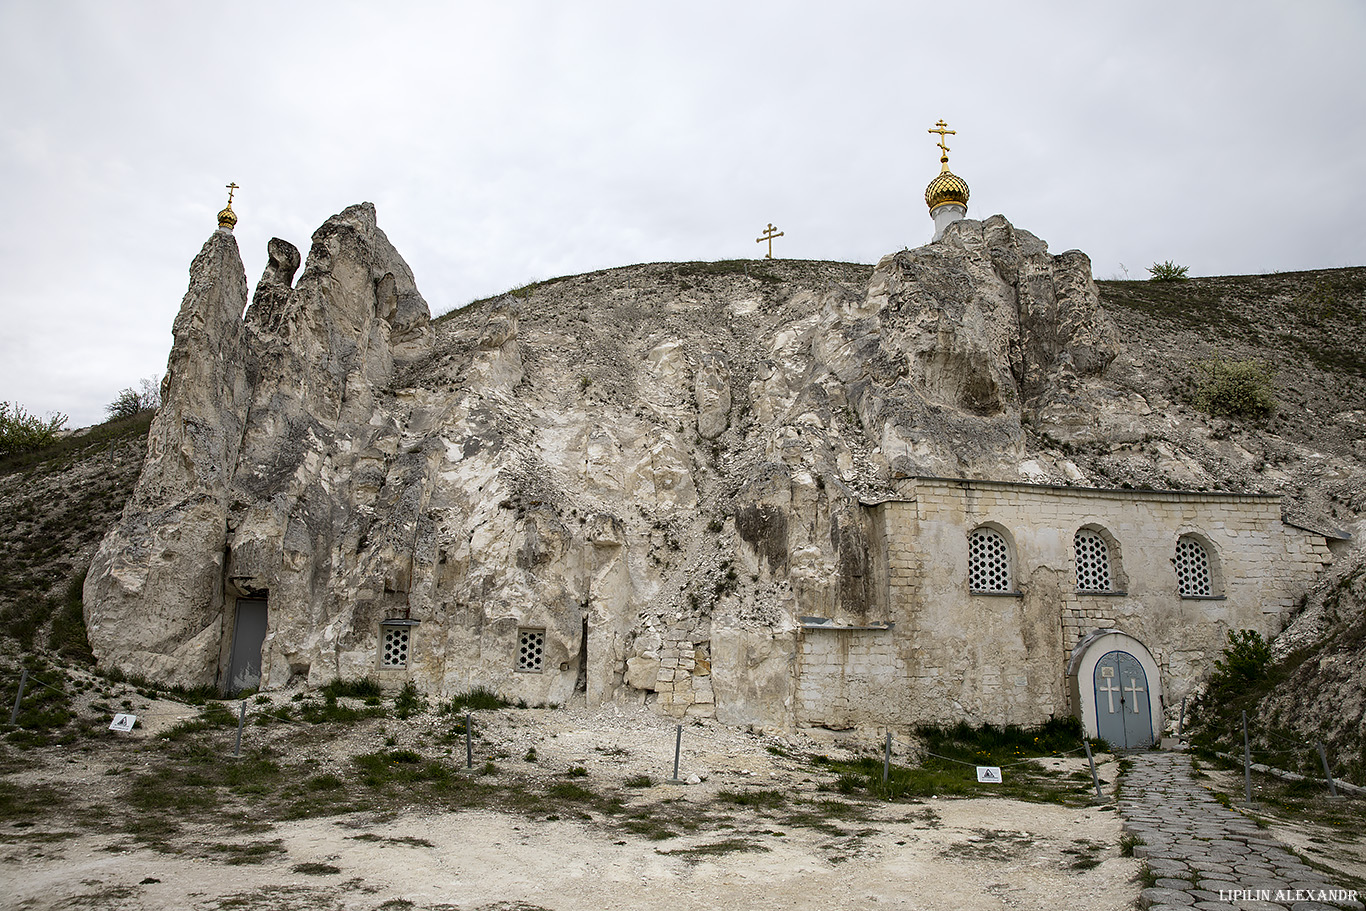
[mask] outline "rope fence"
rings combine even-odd
[[[1242,738],[1242,756],[1216,750],[1215,755],[1242,765],[1244,774],[1245,802],[1250,807],[1253,803],[1252,771],[1293,782],[1321,781],[1326,785],[1330,798],[1338,798],[1340,789],[1358,795],[1366,795],[1366,789],[1335,778],[1329,760],[1325,743],[1321,741],[1312,742],[1293,739],[1265,729],[1258,732],[1259,736],[1294,746],[1290,749],[1252,748],[1247,711],[1242,711],[1241,733],[1233,732],[1233,739]],[[1319,766],[1322,770],[1322,777],[1287,770],[1265,763],[1252,761],[1254,754],[1260,758],[1264,757],[1284,763],[1286,758],[1295,759],[1301,768]]]
[[[1337,797],[1339,789],[1366,796],[1366,789],[1337,779],[1333,775],[1324,744],[1296,740],[1271,731],[1260,731],[1260,735],[1287,747],[1283,749],[1252,748],[1248,734],[1246,713],[1243,714],[1242,757],[1216,751],[1218,756],[1243,764],[1247,803],[1252,804],[1251,772],[1255,771],[1291,781],[1324,781],[1331,796]],[[907,752],[921,762],[930,757],[953,764],[978,769],[979,781],[1000,781],[999,777],[984,779],[982,769],[992,769],[997,777],[1002,770],[1036,762],[1041,759],[1070,757],[1085,752],[1098,799],[1104,797],[1089,743],[1083,739],[1081,747],[1028,757],[991,766],[942,754],[919,745]],[[25,666],[19,675],[0,674],[4,692],[16,679],[18,684],[9,717],[10,726],[17,725],[26,692],[38,687],[69,698],[76,694],[30,672]],[[233,757],[240,756],[244,730],[248,717],[296,725],[314,723],[281,711],[273,705],[268,709],[262,704],[249,706],[245,698],[238,705]],[[132,716],[138,718],[174,717],[189,721],[195,720],[186,711],[205,712],[205,705],[181,701],[168,694],[157,693],[155,699],[180,705],[183,710],[167,711],[114,712],[116,719],[110,729],[127,732],[132,730],[132,722],[121,728],[116,718]],[[1266,763],[1252,761],[1255,753],[1257,758],[1284,762],[1287,757],[1298,761],[1301,767],[1314,758],[1319,760],[1324,775],[1320,778],[1285,770]],[[473,716],[467,709],[461,718],[463,730],[455,729],[455,734],[464,733],[467,768],[473,768]],[[679,761],[682,750],[683,731],[681,723],[675,730],[673,775],[667,780],[679,784]],[[891,769],[893,734],[888,730],[884,750],[882,780],[886,785]],[[225,701],[215,701],[211,704],[224,705]]]

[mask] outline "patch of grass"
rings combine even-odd
[[[381,716],[385,713],[382,707],[372,706],[360,708],[339,704],[335,695],[325,694],[324,702],[320,704],[310,700],[305,700],[299,704],[299,716],[302,720],[312,724],[334,723],[339,724],[353,724],[368,718]]]
[[[706,857],[723,856],[736,853],[768,852],[770,849],[760,843],[736,837],[672,850],[655,849],[657,854],[678,857],[695,863]]]
[[[1080,871],[1092,869],[1100,865],[1102,861],[1100,855],[1105,851],[1105,845],[1086,839],[1075,839],[1070,847],[1063,849],[1062,854],[1071,855],[1073,859],[1069,865],[1070,869]]]
[[[25,662],[30,674],[16,720],[17,727],[5,736],[9,743],[20,749],[28,749],[47,745],[56,742],[68,743],[74,741],[76,733],[69,727],[75,716],[64,676],[41,659],[31,659]]]
[[[451,779],[456,774],[452,768],[438,761],[425,759],[413,750],[399,749],[355,756],[351,759],[361,774],[361,781],[372,788],[381,788],[393,784],[442,783]]]
[[[228,864],[235,865],[260,864],[272,859],[278,855],[287,853],[281,839],[266,841],[257,841],[242,843],[218,843],[205,846],[212,857]]]
[[[621,826],[626,832],[655,841],[661,841],[676,837],[680,834],[668,821],[646,812],[631,815],[621,821]]]
[[[1134,857],[1134,848],[1147,843],[1141,837],[1129,832],[1124,832],[1119,841],[1120,854],[1124,857]]]
[[[0,779],[0,822],[12,825],[30,825],[48,816],[51,812],[64,806],[69,802],[66,795],[47,785],[41,784],[26,784],[21,786],[11,781]]]
[[[596,793],[580,785],[569,782],[561,782],[550,785],[545,792],[548,797],[557,800],[577,802],[591,802],[597,799]]]
[[[352,680],[335,679],[322,687],[320,691],[324,697],[329,697],[334,701],[339,698],[353,698],[357,699],[378,698],[382,696],[382,691],[378,681],[370,677],[364,677]]]
[[[1079,800],[1089,790],[1086,784],[1049,773],[1032,759],[1077,749],[1082,729],[1074,717],[1027,729],[1016,726],[973,726],[963,723],[950,727],[921,726],[916,732],[925,745],[925,754],[917,768],[892,764],[886,783],[882,779],[883,759],[868,756],[854,761],[838,761],[823,757],[812,757],[817,765],[837,774],[835,789],[848,795],[863,794],[889,800],[937,796],[996,795],[1040,802],[1061,803]],[[998,784],[977,783],[975,765],[1003,767],[1003,781]]]
[[[160,733],[159,737],[164,740],[182,740],[196,733],[217,728],[237,727],[238,718],[224,702],[207,702],[202,706],[199,717],[182,721]]]
[[[83,587],[87,571],[81,571],[67,586],[64,598],[54,611],[49,639],[51,648],[65,661],[88,666],[96,662],[89,642],[83,614]]]
[[[316,875],[320,876],[329,875],[335,875],[341,873],[341,869],[333,865],[329,864],[314,862],[303,862],[295,865],[291,868],[293,872],[306,875]]]
[[[693,277],[735,275],[747,275],[749,278],[768,283],[781,283],[782,279],[763,267],[763,260],[750,260],[739,259],[710,262],[690,262],[677,264],[676,273],[680,278]]]
[[[466,711],[483,710],[493,710],[507,707],[513,705],[490,689],[481,686],[475,687],[464,693],[456,696],[441,706],[441,712],[447,714],[460,714]]]
[[[631,788],[650,788],[653,784],[653,779],[648,775],[641,774],[629,777],[623,783],[624,787]]]
[[[395,697],[394,703],[397,716],[401,719],[406,719],[411,716],[419,713],[425,709],[426,701],[418,691],[414,682],[409,679]]]

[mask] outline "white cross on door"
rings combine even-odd
[[[1103,685],[1098,687],[1098,691],[1107,693],[1108,709],[1111,714],[1115,713],[1114,694],[1121,692],[1121,688],[1114,685],[1113,679],[1106,678]]]
[[[1137,681],[1135,677],[1129,677],[1129,685],[1124,687],[1124,690],[1128,692],[1132,697],[1133,712],[1137,714],[1139,710],[1138,694],[1146,691]]]

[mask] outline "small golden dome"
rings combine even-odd
[[[227,206],[217,214],[218,222],[219,227],[232,230],[237,222],[237,217],[232,208],[232,199],[234,191],[239,187],[234,182],[227,185],[229,195]]]
[[[926,187],[925,198],[932,217],[937,208],[949,204],[961,205],[966,211],[969,194],[967,182],[953,174],[948,168],[948,155],[949,149],[945,142],[947,135],[956,135],[956,131],[948,129],[945,121],[941,118],[934,127],[927,132],[940,135],[938,146],[942,149],[941,162],[941,173]]]
[[[938,207],[948,204],[959,204],[966,210],[969,197],[969,188],[967,183],[949,170],[945,158],[940,174],[929,183],[925,192],[925,200],[932,215]]]

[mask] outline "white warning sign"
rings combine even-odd
[[[129,732],[134,728],[137,719],[135,715],[119,713],[115,715],[109,729],[113,731]]]
[[[1002,776],[1000,767],[980,766],[976,766],[977,781],[983,783],[1001,783]]]

